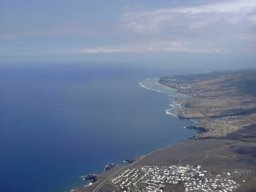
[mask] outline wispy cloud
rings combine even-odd
[[[227,0],[225,1],[216,1],[209,3],[202,3],[198,5],[186,6],[182,6],[143,11],[129,11],[124,14],[122,22],[122,27],[126,32],[142,38],[164,39],[182,42],[189,42],[189,50],[197,50],[199,45],[202,44],[205,50],[213,50],[217,47],[223,50],[230,50],[239,47],[242,43],[244,47],[248,41],[244,40],[249,38],[255,42],[254,38],[250,38],[256,35],[256,0]],[[251,42],[249,42],[247,49],[251,49]],[[179,49],[177,50],[186,52],[187,49]]]
[[[88,54],[102,54],[123,53],[133,53],[137,54],[142,53],[181,53],[179,52],[186,53],[220,53],[221,51],[222,50],[217,48],[213,49],[211,48],[189,47],[183,44],[184,43],[176,42],[160,41],[158,42],[157,42],[145,44],[120,47],[103,47],[89,48],[85,48],[81,49],[81,53]]]
[[[60,24],[52,23],[52,26],[43,28],[36,28],[32,30],[13,30],[8,31],[3,28],[0,31],[0,40],[3,40],[0,46],[0,55],[4,56],[8,55],[11,59],[16,56],[47,55],[67,56],[107,54],[158,54],[181,53],[191,53],[200,54],[234,52],[248,51],[247,52],[256,51],[256,0],[217,0],[215,1],[200,1],[200,4],[190,3],[190,6],[182,4],[176,5],[171,7],[146,9],[146,7],[125,9],[116,14],[114,20],[105,20],[108,22],[93,22],[88,24],[81,22],[68,23]],[[49,46],[43,47],[47,44]]]
[[[113,46],[105,47],[107,46],[97,47],[84,47],[80,46],[80,47],[69,46],[65,47],[49,46],[38,45],[35,47],[25,46],[21,46],[13,48],[4,49],[4,48],[0,46],[0,56],[11,57],[15,56],[16,57],[27,57],[34,56],[32,57],[45,56],[72,56],[95,55],[100,55],[105,54],[103,55],[120,54],[160,54],[183,53],[207,54],[212,53],[221,53],[221,49],[214,48],[196,47],[191,47],[183,43],[179,42],[158,41],[158,42],[149,43],[145,44],[138,44],[122,46]]]
[[[245,25],[245,23],[252,22],[249,24],[255,24],[256,17],[255,16],[254,11],[256,7],[256,0],[230,0],[214,3],[197,5],[191,6],[167,8],[148,11],[134,12],[130,11],[125,13],[123,20],[123,29],[139,34],[154,34],[159,33],[171,35],[173,34],[178,35],[180,31],[182,33],[179,35],[189,36],[189,32],[190,33],[196,30],[201,30],[201,33],[205,32],[209,33],[210,29],[213,31],[221,32],[225,27],[232,27],[232,28]],[[215,28],[221,26],[221,28]],[[187,31],[187,34],[183,34]]]
[[[143,43],[120,47],[116,46],[104,46],[92,48],[87,48],[83,49],[83,53],[88,54],[133,53],[218,53],[226,51],[235,47],[234,45],[251,40],[255,41],[253,27],[256,27],[256,0],[228,0],[226,1],[216,1],[211,3],[189,6],[181,6],[169,8],[157,9],[149,11],[129,11],[124,13],[121,24],[127,36],[132,36],[133,40],[137,40]]]

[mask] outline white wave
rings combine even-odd
[[[181,105],[175,101],[174,103],[173,101],[173,104],[176,108],[181,109]]]
[[[178,112],[180,108],[181,110],[181,105],[174,100],[181,94],[178,93],[173,89],[165,86],[161,84],[159,84],[158,80],[160,79],[156,78],[147,78],[147,79],[141,82],[138,82],[139,86],[140,86],[145,89],[152,91],[154,91],[160,93],[166,93],[168,94],[170,98],[169,109],[166,109],[165,112],[166,114],[177,118],[178,116]]]
[[[197,121],[192,119],[188,119],[191,121],[195,123],[200,123]]]
[[[84,185],[84,187],[88,187],[92,185],[94,183],[91,182],[86,185]]]
[[[174,101],[170,103],[169,106],[174,109],[177,110],[177,109],[181,109],[181,105],[175,101]]]
[[[171,103],[172,104],[169,104],[170,107],[175,108],[177,107],[175,105]]]
[[[141,87],[146,89],[149,90],[157,92],[162,93],[162,91],[150,88],[146,86],[140,82],[139,83],[139,84]]]
[[[174,117],[178,117],[177,116],[172,110],[173,109],[166,109],[165,112],[167,115],[170,115]]]

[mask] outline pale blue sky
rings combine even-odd
[[[159,58],[163,62],[167,62],[175,57],[185,57],[190,55],[194,58],[211,58],[215,57],[224,58],[234,57],[252,65],[255,60],[253,56],[256,52],[256,0],[250,0],[136,0],[43,0],[0,0],[0,63],[25,62],[93,62],[113,61],[120,62],[150,61],[154,62]]]

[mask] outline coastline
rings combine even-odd
[[[189,165],[196,166],[200,165],[201,166],[212,174],[217,174],[225,172],[228,173],[232,171],[243,171],[248,173],[242,175],[243,179],[239,178],[240,180],[240,191],[248,191],[251,189],[255,189],[256,185],[255,181],[255,177],[252,176],[256,174],[256,169],[254,164],[249,164],[244,160],[248,161],[248,158],[246,158],[241,155],[236,155],[236,158],[228,159],[227,157],[234,155],[237,152],[234,152],[233,148],[238,148],[248,147],[246,143],[241,142],[227,139],[218,139],[210,138],[198,139],[194,138],[178,142],[156,150],[144,155],[142,155],[135,160],[132,164],[124,165],[120,165],[106,172],[102,172],[98,174],[98,180],[90,186],[82,187],[73,190],[73,192],[110,192],[114,190],[113,186],[110,182],[110,180],[119,175],[125,170],[139,167],[144,166],[169,166],[178,165],[182,166]],[[185,191],[183,190],[177,190],[178,192]],[[250,157],[251,162],[254,158]],[[244,179],[246,183],[243,183]]]
[[[256,114],[255,96],[254,92],[245,92],[243,87],[254,78],[254,74],[249,75],[247,80],[243,78],[243,72],[237,71],[233,72],[222,72],[214,73],[208,77],[209,74],[188,75],[184,76],[161,77],[158,83],[174,89],[178,92],[188,97],[178,98],[176,102],[180,104],[180,107],[177,112],[178,119],[188,119],[196,123],[198,128],[205,131],[196,134],[196,138],[222,138],[242,129],[246,126],[253,125],[256,119]],[[238,81],[238,84],[232,84],[233,81]]]
[[[124,169],[130,167],[135,166],[141,162],[141,161],[149,156],[153,155],[159,151],[163,151],[167,149],[167,150],[174,145],[178,145],[191,140],[191,139],[195,139],[195,135],[193,135],[193,136],[181,141],[179,141],[175,143],[167,145],[149,152],[136,157],[133,157],[133,162],[129,164],[121,163],[121,162],[117,164],[114,168],[107,170],[107,172],[103,170],[99,173],[96,173],[97,177],[97,181],[83,186],[81,187],[75,188],[70,190],[70,192],[82,192],[101,191],[99,190],[98,189],[98,185],[102,185],[102,181],[105,185],[104,179],[105,180],[111,176],[112,177],[120,172]],[[181,108],[181,105],[175,101],[177,98],[182,97],[180,98],[186,97],[186,95],[178,92],[177,91],[176,89],[168,87],[159,83],[160,78],[148,78],[145,80],[152,80],[157,83],[157,86],[163,86],[161,87],[165,89],[164,90],[160,90],[148,87],[141,82],[138,82],[139,86],[143,88],[144,89],[155,92],[165,94],[170,97],[174,98],[173,102],[168,104],[171,108],[165,110],[165,114],[180,119],[178,116],[177,110]],[[194,123],[198,123],[191,119],[190,119],[185,119]],[[192,125],[191,125],[187,127],[185,127],[189,129],[196,126]],[[171,113],[168,110],[172,110],[173,109],[176,111]],[[197,129],[193,129],[199,132],[201,132]]]
[[[137,158],[137,160],[130,164],[126,165],[118,165],[121,167],[99,174],[99,180],[89,187],[76,189],[75,192],[104,191],[112,191],[117,188],[111,183],[111,180],[125,170],[130,168],[134,169],[145,166],[168,166],[179,165],[186,166],[184,165],[202,166],[212,174],[216,174],[225,173],[232,176],[231,178],[235,180],[239,183],[239,191],[248,191],[256,189],[256,178],[253,176],[256,175],[255,161],[254,156],[256,147],[255,142],[250,142],[249,140],[233,139],[244,135],[244,133],[237,132],[233,132],[233,138],[228,135],[224,135],[217,137],[211,135],[207,136],[210,131],[209,128],[203,126],[201,118],[182,115],[183,110],[186,110],[184,103],[179,101],[180,107],[176,118],[189,120],[196,124],[185,128],[198,130],[194,137],[167,146],[153,151]],[[238,170],[242,170],[240,175],[232,174],[229,172],[236,173]],[[170,87],[178,92],[179,92],[179,88]],[[184,187],[176,190],[179,191],[184,191]],[[161,92],[162,91],[151,89],[153,91]],[[246,153],[242,152],[246,149]],[[185,92],[181,93],[185,95]],[[205,137],[204,133],[207,133]],[[189,97],[192,96],[188,94]]]

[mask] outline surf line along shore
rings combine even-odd
[[[256,189],[254,176],[256,172],[253,157],[253,152],[256,148],[255,141],[255,132],[251,128],[244,129],[242,134],[231,126],[231,129],[224,128],[222,132],[213,128],[218,129],[218,124],[228,120],[231,125],[233,120],[238,121],[241,126],[246,120],[247,124],[255,120],[255,114],[252,112],[245,117],[237,114],[228,115],[227,111],[223,111],[227,106],[223,105],[219,106],[217,100],[222,98],[214,98],[212,97],[223,90],[216,89],[217,85],[214,86],[215,90],[204,92],[204,87],[199,87],[199,85],[215,82],[222,83],[221,81],[215,81],[200,77],[200,81],[191,81],[197,83],[189,85],[186,79],[179,80],[168,77],[166,86],[170,86],[177,89],[181,93],[187,93],[192,97],[182,98],[178,101],[181,105],[181,109],[177,112],[180,118],[194,119],[201,125],[211,126],[216,124],[216,127],[207,127],[205,132],[197,134],[194,139],[181,142],[155,151],[143,156],[129,165],[121,165],[99,175],[97,182],[88,187],[75,189],[78,191],[92,191],[96,189],[96,191],[123,191],[129,189],[135,192],[140,186],[143,189],[152,188],[157,189],[181,191],[214,190],[216,187],[228,191],[240,191]],[[208,180],[197,178],[203,185],[200,184],[200,189],[197,189],[185,179],[194,180],[193,176],[189,177],[185,174],[191,173],[187,170],[196,170],[198,166],[203,168],[197,171]],[[171,167],[176,167],[177,174],[182,170],[187,177],[175,175],[176,180],[171,180],[172,176],[167,174]],[[211,107],[204,105],[204,101],[208,96],[215,101]],[[251,138],[241,138],[241,134],[245,135],[249,129]],[[206,109],[213,109],[213,105],[216,111],[222,112],[217,114]],[[136,174],[142,176],[145,180],[136,179]],[[213,78],[218,79],[224,75],[220,73]],[[150,169],[155,170],[153,173],[144,171]],[[202,93],[207,93],[207,96],[202,97]],[[232,80],[232,76],[225,80]],[[201,103],[198,97],[198,92],[200,95]],[[163,178],[156,181],[156,177]],[[243,97],[247,97],[245,92]],[[221,132],[221,137],[217,134]],[[163,177],[164,172],[167,176]],[[165,76],[163,80],[167,81]],[[222,92],[222,96],[226,94]],[[207,125],[206,121],[210,121]]]

